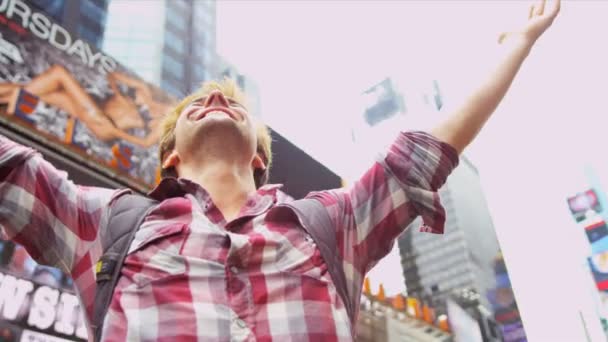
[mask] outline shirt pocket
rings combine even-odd
[[[138,231],[125,260],[122,273],[127,278],[133,283],[139,287],[148,285],[152,282],[164,280],[169,277],[186,273],[186,263],[181,253],[189,228],[187,224],[172,224],[157,228],[148,228],[144,226]]]

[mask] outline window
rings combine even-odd
[[[171,82],[164,81],[162,84],[162,89],[177,97],[182,97],[185,95],[184,91],[177,86]]]
[[[79,26],[84,27],[85,27],[92,32],[98,32],[97,36],[101,36],[104,30],[100,23],[95,21],[90,20],[86,20],[81,22]]]
[[[98,33],[92,31],[85,26],[81,26],[78,28],[78,32],[79,36],[93,45],[99,48],[99,44],[101,41],[100,37]]]
[[[61,21],[65,5],[65,0],[30,0],[34,5],[42,9],[49,15],[54,19],[58,21]]]
[[[185,2],[187,1],[181,0],[171,0],[171,4],[175,7],[177,8],[184,13],[188,12],[190,9],[190,7],[188,3]],[[197,5],[198,7],[198,4],[195,4],[195,9]]]
[[[179,80],[183,79],[184,72],[184,68],[182,63],[177,61],[169,55],[165,55],[163,58],[163,69],[167,71],[166,72],[170,74],[175,78]]]
[[[193,67],[194,77],[199,83],[208,79],[208,75],[203,65],[201,64],[196,64]]]
[[[81,6],[80,8],[80,12],[87,17],[92,20],[100,23],[104,23],[106,19],[107,12],[103,9],[98,6],[90,0],[85,0],[80,2]]]
[[[187,24],[188,20],[185,16],[174,10],[167,10],[166,14],[167,16],[167,21],[174,27],[183,32],[186,31]]]
[[[197,22],[206,24],[213,20],[213,13],[211,8],[204,3],[197,3],[194,7],[194,14]]]
[[[91,0],[94,4],[100,8],[105,9],[106,9],[110,0]]]
[[[166,30],[165,33],[165,42],[167,46],[168,46],[178,54],[180,55],[184,55],[186,49],[184,40],[177,36],[170,30]]]

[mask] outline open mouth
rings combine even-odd
[[[227,116],[234,120],[238,120],[237,119],[233,113],[228,110],[225,110],[220,108],[217,108],[213,109],[207,109],[199,113],[194,113],[192,116],[194,121],[197,121],[209,116]]]

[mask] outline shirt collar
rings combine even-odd
[[[182,197],[187,194],[191,194],[201,202],[205,202],[209,200],[209,195],[207,191],[198,184],[190,180],[183,178],[178,178],[168,177],[161,180],[161,181],[153,190],[148,193],[148,196],[158,201],[162,201],[169,198],[178,197]],[[281,184],[266,184],[250,195],[247,202],[247,206],[256,207],[258,203],[268,201],[272,203],[277,203],[279,190],[284,186]]]

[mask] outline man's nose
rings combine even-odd
[[[216,106],[224,106],[228,108],[229,104],[222,92],[218,90],[213,90],[207,97],[206,101],[205,102],[205,107]]]

